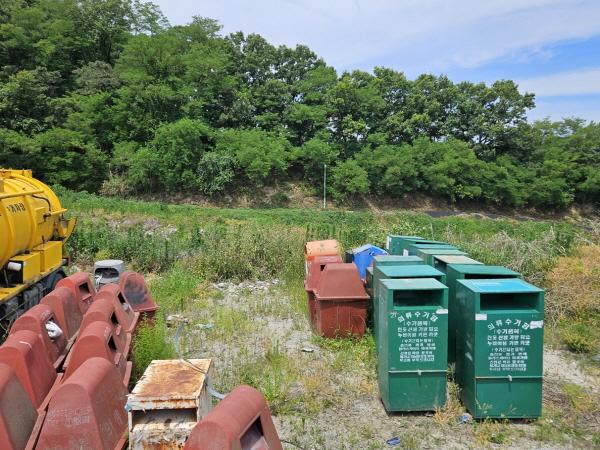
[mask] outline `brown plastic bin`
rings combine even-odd
[[[304,283],[308,299],[308,303],[309,309],[311,326],[316,327],[316,308],[314,291],[317,287],[322,272],[327,264],[332,263],[342,263],[342,258],[338,255],[333,256],[318,256],[314,258],[312,262],[309,263],[307,276]]]
[[[352,263],[331,263],[326,266],[321,274],[315,294],[316,316],[316,331],[327,338],[354,336],[364,336],[366,325],[366,313],[369,297],[360,278],[356,265]]]

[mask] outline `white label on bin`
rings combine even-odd
[[[391,238],[388,234],[386,241],[386,244],[385,249],[388,250],[390,249],[390,246]]]
[[[448,309],[437,309],[436,314],[441,315],[448,314]]]
[[[538,321],[530,321],[530,329],[544,328],[543,327],[544,321],[542,320]]]
[[[478,321],[483,321],[487,320],[487,314],[483,313],[479,313],[475,315],[475,320]]]
[[[407,249],[404,249],[403,252],[403,256],[409,256],[409,253]]]

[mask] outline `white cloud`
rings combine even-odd
[[[594,0],[375,0],[157,0],[172,23],[186,23],[193,14],[216,18],[224,25],[226,32],[241,30],[247,33],[256,31],[275,44],[293,45],[300,43],[308,45],[329,63],[340,69],[360,67],[368,69],[377,64],[384,64],[412,74],[428,71],[438,72],[461,67],[477,67],[494,59],[519,55],[523,52],[536,53],[549,43],[572,39],[588,38],[600,33],[600,1]]]
[[[538,96],[562,96],[588,94],[600,94],[600,68],[586,70],[558,73],[550,75],[526,79],[518,82],[521,92],[533,92]]]

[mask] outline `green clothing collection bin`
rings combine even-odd
[[[456,285],[456,300],[459,312],[457,332],[457,342],[456,379],[459,384],[461,400],[474,418],[536,418],[540,416],[542,403],[544,291],[520,279],[475,280],[457,280]]]
[[[416,253],[416,255],[423,259],[426,264],[433,266],[433,257],[436,255],[455,255],[466,256],[467,253],[457,249],[453,248],[419,248]]]
[[[414,236],[407,236],[389,235],[387,243],[388,248],[386,248],[391,255],[402,255],[406,256],[409,255],[409,246],[417,243],[425,245],[447,245],[447,243],[440,241],[432,240],[420,237]]]
[[[425,238],[418,236],[392,235],[388,235],[386,241],[385,249],[387,250],[390,255],[402,255],[404,248],[404,242],[408,240],[412,242],[411,243],[419,241],[426,240]]]
[[[408,255],[414,255],[418,256],[419,250],[428,249],[434,249],[439,250],[441,249],[448,250],[450,249],[460,251],[456,247],[446,243],[430,243],[423,241],[408,245]]]
[[[376,343],[377,352],[380,348],[380,339],[379,324],[377,318],[379,315],[379,308],[383,300],[379,293],[379,288],[382,280],[389,279],[412,278],[433,278],[445,285],[445,275],[432,267],[422,263],[418,265],[413,264],[407,265],[382,266],[378,265],[373,268],[373,277],[374,281],[373,294],[373,324],[374,328],[373,332]]]
[[[492,266],[476,264],[450,264],[446,266],[446,283],[449,289],[449,315],[448,360],[450,364],[456,361],[456,331],[458,323],[458,309],[456,303],[456,298],[455,289],[457,280],[468,279],[488,279],[511,278],[519,278],[520,274],[505,267],[501,266]]]
[[[442,407],[446,400],[447,340],[447,287],[437,280],[430,278],[415,278],[409,279],[381,280],[379,284],[381,302],[378,321],[381,332],[382,351],[378,352],[378,381],[381,399],[387,411],[427,411]]]
[[[482,265],[484,264],[465,255],[447,254],[436,254],[432,256],[432,266],[443,273],[447,273],[447,266],[451,264],[476,265]]]
[[[373,286],[374,281],[373,278],[373,273],[374,267],[401,265],[415,265],[424,264],[423,260],[417,256],[386,255],[378,255],[373,258],[372,266],[367,269],[367,273],[365,279],[365,285],[368,293],[372,296]]]

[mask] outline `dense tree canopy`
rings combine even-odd
[[[503,79],[490,85],[467,82],[455,83],[447,77],[424,74],[413,80],[391,68],[377,67],[371,72],[355,71],[339,74],[306,46],[274,47],[259,35],[238,33],[223,36],[218,22],[197,16],[186,26],[170,26],[155,5],[137,0],[6,0],[0,3],[0,165],[31,168],[43,180],[72,188],[119,193],[180,192],[213,195],[290,180],[303,181],[319,189],[323,164],[330,166],[333,195],[340,200],[366,194],[398,198],[417,191],[457,201],[471,199],[497,205],[563,208],[574,202],[600,202],[600,124],[573,119],[527,123],[527,112],[535,107],[534,94],[521,94],[513,81]]]

